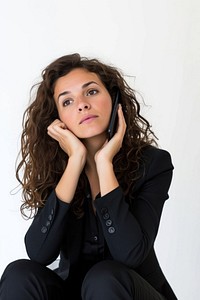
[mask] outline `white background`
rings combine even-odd
[[[20,139],[22,115],[29,101],[29,91],[32,85],[39,80],[42,69],[53,60],[62,55],[78,52],[82,55],[99,58],[106,62],[118,66],[125,74],[134,77],[127,77],[130,84],[140,92],[148,106],[143,108],[143,113],[151,123],[159,139],[159,145],[171,153],[175,167],[174,176],[170,192],[170,198],[166,203],[156,244],[156,249],[163,270],[180,300],[199,299],[200,263],[200,220],[200,197],[199,193],[200,179],[200,145],[199,141],[200,115],[200,2],[196,0],[145,0],[141,1],[137,0],[66,1],[62,0],[1,0],[0,17],[0,110],[0,135],[1,143],[0,168],[1,195],[0,216],[0,275],[9,262],[16,259],[26,257],[23,239],[30,222],[23,219],[20,214],[21,192],[11,195],[13,190],[18,184],[15,178],[15,160],[20,147]]]

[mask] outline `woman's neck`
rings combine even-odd
[[[106,138],[105,133],[104,135],[98,136],[83,140],[82,141],[84,144],[87,150],[87,156],[85,170],[92,171],[93,169],[95,173],[96,172],[95,155],[97,152],[102,147],[106,140]]]
[[[95,155],[98,150],[102,147],[106,140],[106,136],[104,135],[100,135],[102,136],[99,136],[88,139],[82,141],[87,149],[87,155],[85,169],[85,173],[89,181],[90,185],[92,199],[94,200],[96,196],[100,191],[99,182],[99,180],[96,167],[95,159]]]

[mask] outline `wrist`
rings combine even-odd
[[[80,167],[82,169],[84,167],[86,160],[86,153],[81,153],[83,154],[75,154],[69,157],[68,160],[68,165],[71,165],[75,167],[73,168]]]
[[[103,196],[108,193],[115,189],[115,188],[119,186],[119,184],[114,172],[114,170],[112,162],[109,162],[105,164],[100,164],[98,168],[97,166],[97,171],[98,175],[100,188],[101,194],[101,196]]]
[[[56,194],[59,199],[64,202],[69,203],[71,202],[74,196],[78,182],[81,173],[85,164],[85,156],[74,156],[76,155],[69,157],[67,165],[62,176],[55,189]]]
[[[106,160],[104,159],[100,159],[96,161],[96,167],[98,174],[102,172],[111,171],[113,172],[113,165],[112,161]]]

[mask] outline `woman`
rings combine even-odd
[[[23,203],[21,209],[23,215],[28,208],[34,215],[34,219],[25,237],[25,244],[30,260],[19,260],[11,263],[6,269],[1,279],[0,296],[1,300],[36,299],[75,299],[112,300],[146,299],[150,300],[165,299],[177,299],[161,270],[154,251],[154,244],[164,203],[168,196],[168,190],[171,182],[173,167],[169,153],[157,148],[155,138],[148,121],[140,115],[140,106],[133,91],[125,81],[120,71],[95,59],[88,59],[76,54],[60,57],[48,66],[42,73],[42,80],[38,87],[35,98],[25,112],[23,123],[22,144],[21,153],[22,159],[18,166],[16,175],[23,188]],[[117,114],[117,128],[113,137],[108,139],[108,127],[114,100],[118,92],[120,99]],[[48,267],[60,254],[60,263],[58,269],[52,271]],[[23,178],[19,175],[23,169]]]

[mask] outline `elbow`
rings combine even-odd
[[[119,257],[116,257],[116,261],[117,260],[123,263],[129,267],[130,268],[135,269],[139,267],[144,261],[148,255],[149,251],[149,250],[151,247],[149,244],[148,246],[144,243],[143,239],[137,246],[132,248],[133,249],[127,248],[127,251],[119,251],[120,255]],[[122,254],[124,255],[121,255]]]
[[[121,258],[120,257],[120,261],[130,268],[133,269],[135,269],[141,265],[144,260],[144,255],[138,254],[137,255],[134,251],[133,253],[131,253],[125,257]]]
[[[45,266],[47,266],[54,262],[56,259],[58,255],[52,255],[40,247],[38,246],[37,248],[30,240],[29,242],[25,236],[25,246],[28,257],[32,260]]]
[[[28,257],[30,258],[30,260],[34,261],[42,265],[47,266],[51,264],[56,260],[57,256],[54,258],[55,257],[51,257],[43,256],[40,251],[39,254],[35,253],[34,251],[30,251],[27,249],[26,249]]]

